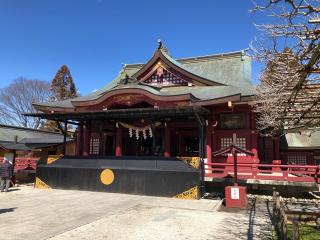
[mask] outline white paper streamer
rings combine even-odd
[[[142,133],[143,131],[143,138],[146,139],[147,138],[146,129],[143,129]]]

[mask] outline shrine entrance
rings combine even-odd
[[[107,156],[115,155],[114,154],[115,136],[112,134],[108,134],[110,135],[106,135],[104,139],[103,139],[104,141],[103,146],[102,150],[103,149],[102,155]]]
[[[162,128],[154,130],[155,134],[150,137],[150,135],[147,135],[139,134],[138,137],[134,134],[130,134],[130,130],[125,130],[123,136],[123,155],[128,156],[162,156],[163,154],[163,143]]]
[[[127,193],[197,199],[204,195],[204,174],[203,163],[205,156],[205,136],[206,124],[205,120],[210,111],[202,107],[186,107],[156,108],[116,109],[91,112],[51,113],[39,113],[40,117],[60,122],[77,124],[79,131],[77,135],[79,156],[64,156],[48,166],[47,164],[39,165],[37,169],[37,181],[36,186],[46,186],[52,188],[86,190]],[[179,139],[177,152],[175,157],[171,152],[171,146],[175,145],[175,139]],[[114,152],[114,155],[103,155]],[[188,154],[191,157],[182,158]],[[198,159],[192,159],[196,154]],[[64,134],[66,139],[66,130]]]

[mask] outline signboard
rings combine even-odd
[[[231,187],[231,199],[239,199],[239,188],[235,187]]]

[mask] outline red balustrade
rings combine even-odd
[[[14,172],[18,172],[24,170],[36,170],[37,164],[39,160],[39,158],[31,157],[16,157],[15,159],[15,163]],[[0,157],[0,161],[3,161],[4,157]]]
[[[247,179],[268,180],[284,181],[301,182],[311,182],[320,183],[320,171],[319,166],[313,165],[276,165],[276,169],[274,164],[239,163],[237,164],[238,168],[238,179],[242,179],[249,180]],[[233,177],[233,163],[205,163],[205,176],[211,178],[220,178]]]
[[[29,157],[18,157],[16,158],[15,159],[15,163],[14,172],[18,172],[24,170],[36,170],[37,164],[39,160],[39,158]]]

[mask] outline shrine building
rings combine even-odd
[[[255,88],[251,81],[251,58],[242,51],[175,59],[161,41],[158,46],[152,56],[145,64],[125,64],[116,78],[104,87],[88,95],[62,101],[33,104],[40,113],[27,115],[56,121],[77,126],[76,143],[76,156],[65,156],[50,165],[39,166],[37,180],[38,186],[71,189],[83,189],[165,196],[199,196],[205,169],[198,168],[200,163],[232,163],[232,156],[226,154],[213,158],[213,152],[223,149],[233,144],[254,154],[238,154],[238,163],[271,163],[276,159],[281,159],[278,139],[258,137],[256,126],[256,115],[253,110],[252,103],[255,97]]]

